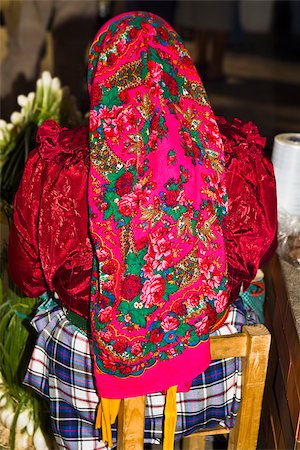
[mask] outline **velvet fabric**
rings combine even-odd
[[[260,136],[257,126],[251,122],[245,123],[238,119],[234,119],[230,124],[222,117],[218,117],[217,121],[221,134],[225,152],[226,184],[228,195],[228,214],[224,221],[224,233],[226,237],[226,250],[228,266],[228,281],[229,301],[233,302],[238,296],[240,290],[246,291],[256,275],[258,268],[265,264],[276,249],[277,239],[277,207],[275,178],[272,163],[263,153],[266,139]]]
[[[38,296],[47,291],[55,291],[63,305],[82,316],[89,318],[89,290],[92,262],[92,251],[88,233],[87,185],[88,163],[88,127],[71,130],[62,128],[52,120],[47,120],[39,129],[37,135],[37,148],[31,152],[26,164],[22,180],[15,198],[14,207],[14,218],[10,230],[8,268],[9,274],[24,293],[30,297]]]

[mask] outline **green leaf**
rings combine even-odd
[[[166,208],[166,210],[167,214],[168,214],[174,218],[174,220],[178,220],[180,216],[186,212],[187,210],[188,209],[184,206],[182,206],[180,205],[173,209],[174,208],[170,207]]]
[[[130,265],[127,267],[126,274],[139,275],[141,270],[140,265],[134,264],[135,265]]]
[[[147,132],[149,129],[149,123],[146,121],[143,128],[141,129],[141,133],[143,140],[144,145],[147,145],[148,142],[150,137],[150,133],[147,133]]]
[[[148,245],[145,246],[145,247],[141,249],[138,253],[138,260],[142,263],[144,263],[144,258],[147,253],[148,249]]]
[[[189,342],[189,345],[194,346],[198,344],[200,340],[199,336],[197,335],[195,331],[191,331]]]
[[[126,261],[127,267],[127,273],[133,274],[137,275],[140,274],[144,261],[143,260],[143,256],[141,255],[136,255],[135,253],[131,252],[127,255]]]
[[[179,355],[182,354],[183,350],[184,352],[184,347],[179,345],[178,345],[173,349],[176,350]]]
[[[159,118],[159,126],[164,130],[166,130],[165,121],[165,119],[163,115],[162,114]]]
[[[165,293],[168,293],[169,295],[177,291],[178,290],[178,286],[176,284],[170,283],[168,283],[166,284]]]
[[[176,331],[177,334],[181,336],[185,336],[186,332],[191,328],[190,325],[184,323],[180,325],[179,326]]]
[[[117,86],[115,86],[111,88],[105,88],[103,85],[102,88],[102,104],[106,105],[107,106],[111,106],[115,105],[117,106],[121,105],[122,102],[121,101],[118,94],[118,90]]]
[[[110,218],[114,211],[111,204],[108,204],[108,205],[105,211],[104,210],[104,214],[103,216],[105,220],[106,220]]]
[[[147,315],[151,314],[156,310],[157,310],[158,307],[157,306],[153,306],[150,308],[144,308],[146,307],[139,308],[139,310],[142,314]]]
[[[130,306],[129,302],[125,301],[121,301],[121,302],[118,308],[124,315],[128,314],[130,310]]]
[[[145,346],[145,353],[154,352],[156,351],[156,345],[153,343],[149,341]]]
[[[135,309],[130,311],[131,318],[133,323],[137,324],[144,328],[146,327],[146,320],[144,316],[145,315],[142,315],[139,309]]]
[[[166,352],[162,352],[160,355],[160,359],[161,361],[166,360],[168,360],[168,356]]]
[[[111,188],[114,187],[116,180],[121,177],[124,174],[125,170],[123,166],[118,172],[112,172],[108,174],[107,173],[107,177],[111,183],[110,186]]]

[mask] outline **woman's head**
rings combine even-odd
[[[106,23],[98,32],[90,49],[88,81],[90,89],[94,81],[94,77],[100,73],[104,73],[108,76],[124,65],[138,59],[142,56],[144,57],[150,52],[150,48],[155,49],[159,49],[163,52],[168,52],[177,57],[181,62],[182,68],[185,64],[190,68],[194,68],[187,52],[183,45],[182,40],[169,24],[159,17],[151,13],[139,12],[131,12],[117,16]],[[128,46],[132,50],[128,53]]]
[[[196,161],[202,158],[200,150],[207,146],[207,141],[212,139],[219,148],[222,142],[218,140],[218,131],[202,83],[189,55],[177,33],[162,19],[150,13],[132,12],[114,18],[101,28],[97,34],[90,50],[88,78],[91,104],[90,121],[91,143],[106,143],[111,147],[123,146],[130,149],[131,158],[139,158],[138,153],[148,152],[158,146],[158,139],[168,134],[167,122],[172,122],[168,115],[173,114],[173,119],[183,121],[186,126],[181,135],[176,138],[176,146],[179,139],[186,152]],[[190,124],[194,132],[194,139],[189,137],[187,128]],[[205,128],[198,134],[200,122],[203,122]],[[214,127],[213,134],[208,130]],[[201,136],[206,138],[201,143]],[[209,127],[204,124],[209,123]]]

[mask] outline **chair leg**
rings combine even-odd
[[[118,416],[117,443],[117,450],[144,450],[144,433],[145,411],[145,396],[139,396],[141,397],[130,398],[122,400],[120,410]]]
[[[183,437],[183,441],[182,450],[205,450],[205,436],[195,436],[191,435],[184,438]]]
[[[244,361],[244,366],[242,370],[244,371],[242,393],[242,399],[237,419],[235,426],[229,435],[228,450],[255,450],[257,442],[260,421],[262,401],[264,389],[267,368],[270,343],[270,333],[263,325],[257,326],[244,326],[243,331],[248,335],[247,355],[246,357],[247,365]]]

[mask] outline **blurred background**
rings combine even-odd
[[[139,0],[118,1],[96,0],[38,0],[4,0],[1,4],[1,118],[8,119],[17,106],[17,94],[25,94],[34,89],[35,83],[41,71],[47,69],[54,76],[58,76],[63,85],[69,85],[83,112],[88,111],[88,98],[85,85],[87,49],[97,29],[112,15],[128,10],[145,10],[155,12],[170,22],[184,39],[206,88],[215,113],[230,119],[236,116],[244,120],[252,120],[257,124],[262,134],[267,137],[267,149],[271,151],[274,136],[280,132],[300,132],[300,0],[211,0],[207,1],[195,0]]]

